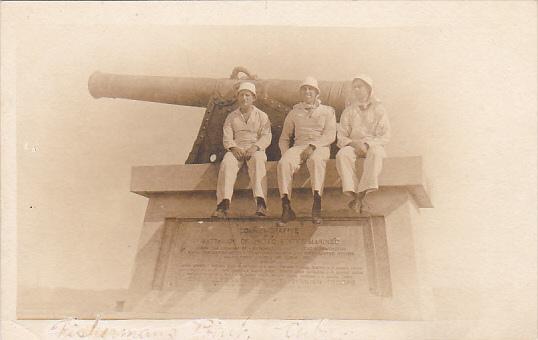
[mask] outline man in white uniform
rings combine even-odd
[[[374,96],[372,79],[364,75],[359,75],[352,80],[352,97],[350,105],[346,108],[342,114],[338,128],[338,137],[337,144],[340,149],[336,156],[336,162],[337,170],[341,179],[343,192],[353,197],[348,206],[359,213],[364,212],[364,200],[367,193],[378,189],[378,176],[382,169],[382,165],[385,154],[384,146],[389,142],[391,130],[386,111],[378,99]],[[357,167],[356,162],[357,158],[364,158],[360,180],[357,175]]]
[[[271,144],[271,125],[267,114],[252,105],[256,98],[255,84],[248,82],[242,82],[238,89],[237,98],[240,107],[228,115],[223,126],[223,146],[228,151],[223,158],[218,175],[217,192],[217,208],[213,215],[214,217],[223,218],[227,216],[238,171],[246,162],[251,185],[256,202],[256,216],[266,216],[266,204],[265,200],[267,196],[266,163],[267,159],[265,149]]]
[[[300,91],[302,102],[295,105],[285,119],[282,132],[279,141],[279,145],[282,155],[277,168],[277,176],[280,194],[282,201],[282,223],[295,219],[295,214],[291,207],[291,195],[293,174],[299,169],[301,164],[305,162],[309,171],[313,194],[312,219],[313,223],[317,224],[321,223],[321,196],[323,191],[325,176],[326,163],[330,156],[330,145],[334,142],[336,135],[336,121],[335,112],[332,107],[321,104],[319,99],[320,91],[316,78],[308,77],[300,86]],[[292,135],[294,139],[293,146],[289,147]]]

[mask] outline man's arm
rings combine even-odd
[[[237,145],[234,140],[234,134],[232,126],[232,114],[229,114],[225,120],[224,124],[223,125],[223,145],[226,150],[230,150],[233,147],[237,147]]]
[[[352,111],[349,109],[345,109],[341,116],[340,121],[337,127],[337,145],[340,149],[348,145],[352,142],[352,139],[350,138],[352,130],[351,121],[351,117]]]
[[[290,140],[293,134],[294,130],[294,124],[292,115],[293,111],[291,111],[286,117],[284,121],[283,127],[281,135],[279,139],[279,147],[281,151],[281,155],[283,155],[290,147]]]
[[[260,136],[258,140],[254,145],[256,145],[259,149],[263,151],[264,150],[271,144],[272,136],[271,129],[271,125],[270,121],[268,117],[264,112],[262,115],[262,123]]]
[[[234,134],[232,124],[232,114],[229,114],[226,119],[223,125],[223,145],[225,149],[233,153],[234,157],[238,160],[242,160],[244,157],[244,150],[238,147],[234,140]]]
[[[389,122],[388,117],[384,108],[380,106],[376,108],[376,113],[380,114],[381,116],[377,124],[375,129],[375,133],[374,137],[368,137],[364,139],[364,142],[370,146],[377,145],[383,146],[387,144],[390,140],[391,134],[391,127]]]
[[[336,137],[336,131],[337,127],[335,113],[334,108],[330,107],[330,112],[326,120],[322,135],[318,141],[310,144],[314,145],[317,149],[317,147],[327,147],[331,145],[335,141]]]

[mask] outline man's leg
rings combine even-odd
[[[238,161],[231,152],[227,152],[224,157],[221,163],[218,176],[216,195],[217,193],[217,210],[214,215],[216,217],[224,217],[229,207],[230,202],[233,195],[233,191],[238,171],[242,165],[242,162]]]
[[[342,189],[343,193],[347,195],[354,196],[355,189],[358,185],[359,179],[357,178],[356,165],[357,156],[353,147],[347,146],[338,151],[336,158],[336,168],[342,183]]]
[[[277,176],[280,194],[282,201],[282,215],[281,219],[283,223],[295,219],[295,214],[291,207],[291,203],[289,199],[291,196],[293,175],[300,167],[300,154],[307,146],[297,146],[289,149],[283,154],[277,166]]]
[[[318,147],[311,155],[306,162],[309,171],[313,194],[312,219],[313,223],[317,224],[321,223],[321,196],[323,192],[325,178],[326,164],[330,156],[330,151],[329,147]]]
[[[361,203],[361,213],[369,210],[366,206],[365,208],[364,200],[368,192],[374,191],[378,189],[378,178],[380,173],[382,169],[383,160],[385,156],[385,152],[383,146],[370,146],[367,152],[366,157],[363,164],[363,172],[359,182],[358,183],[356,189],[357,194],[358,192],[358,199]]]
[[[383,146],[371,146],[368,150],[366,156],[363,166],[363,172],[359,182],[358,183],[356,188],[356,192],[365,192],[373,191],[378,189],[378,177],[382,169],[383,160],[385,156],[385,152]]]
[[[267,159],[265,151],[257,151],[247,162],[249,176],[254,198],[255,198],[257,205],[256,215],[262,216],[266,216],[266,205],[267,189],[266,166],[266,161]]]
[[[349,146],[340,149],[336,156],[336,167],[341,179],[343,193],[354,198],[347,204],[349,208],[358,213],[360,213],[361,201],[355,191],[359,181],[357,176],[356,165],[357,156],[354,148]]]
[[[277,176],[280,195],[282,197],[286,195],[291,198],[293,174],[300,168],[301,161],[300,156],[301,152],[307,147],[305,146],[294,146],[286,151],[282,156],[278,163],[277,168]]]
[[[324,183],[325,180],[326,164],[330,156],[330,151],[329,147],[317,147],[311,155],[306,161],[307,167],[309,171],[312,188],[312,192],[318,191],[320,197],[323,193]]]

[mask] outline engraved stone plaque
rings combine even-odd
[[[306,318],[371,319],[390,316],[395,310],[389,305],[392,298],[391,283],[383,218],[363,218],[354,220],[328,221],[317,227],[309,221],[295,221],[284,227],[277,227],[274,220],[256,219],[239,219],[223,221],[187,221],[179,219],[167,219],[163,230],[162,243],[153,280],[153,293],[140,303],[138,311],[166,314],[178,318],[212,317],[217,318]]]
[[[328,226],[316,228],[311,225],[294,225],[282,228],[268,223],[253,223],[248,224],[200,225],[194,228],[184,224],[178,226],[176,238],[170,252],[166,273],[161,284],[163,289],[181,289],[200,282],[209,288],[216,287],[232,291],[258,290],[267,292],[276,291],[285,288],[296,295],[305,289],[330,289],[336,286],[352,286],[356,289],[366,289],[364,252],[362,248],[362,229],[358,227]]]

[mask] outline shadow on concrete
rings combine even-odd
[[[304,275],[304,269],[318,256],[326,250],[325,246],[309,243],[317,229],[310,221],[295,221],[284,227],[276,227],[276,221],[267,219],[242,219],[215,222],[207,221],[202,223],[194,221],[166,223],[160,240],[161,248],[150,291],[142,292],[139,288],[138,293],[131,296],[130,306],[145,312],[170,313],[182,318],[185,308],[205,310],[204,317],[211,316],[239,315],[246,317],[253,315],[259,307],[272,298],[286,286],[293,285],[295,280]],[[141,249],[141,257],[148,256],[149,252]],[[152,248],[151,241],[146,244]]]

